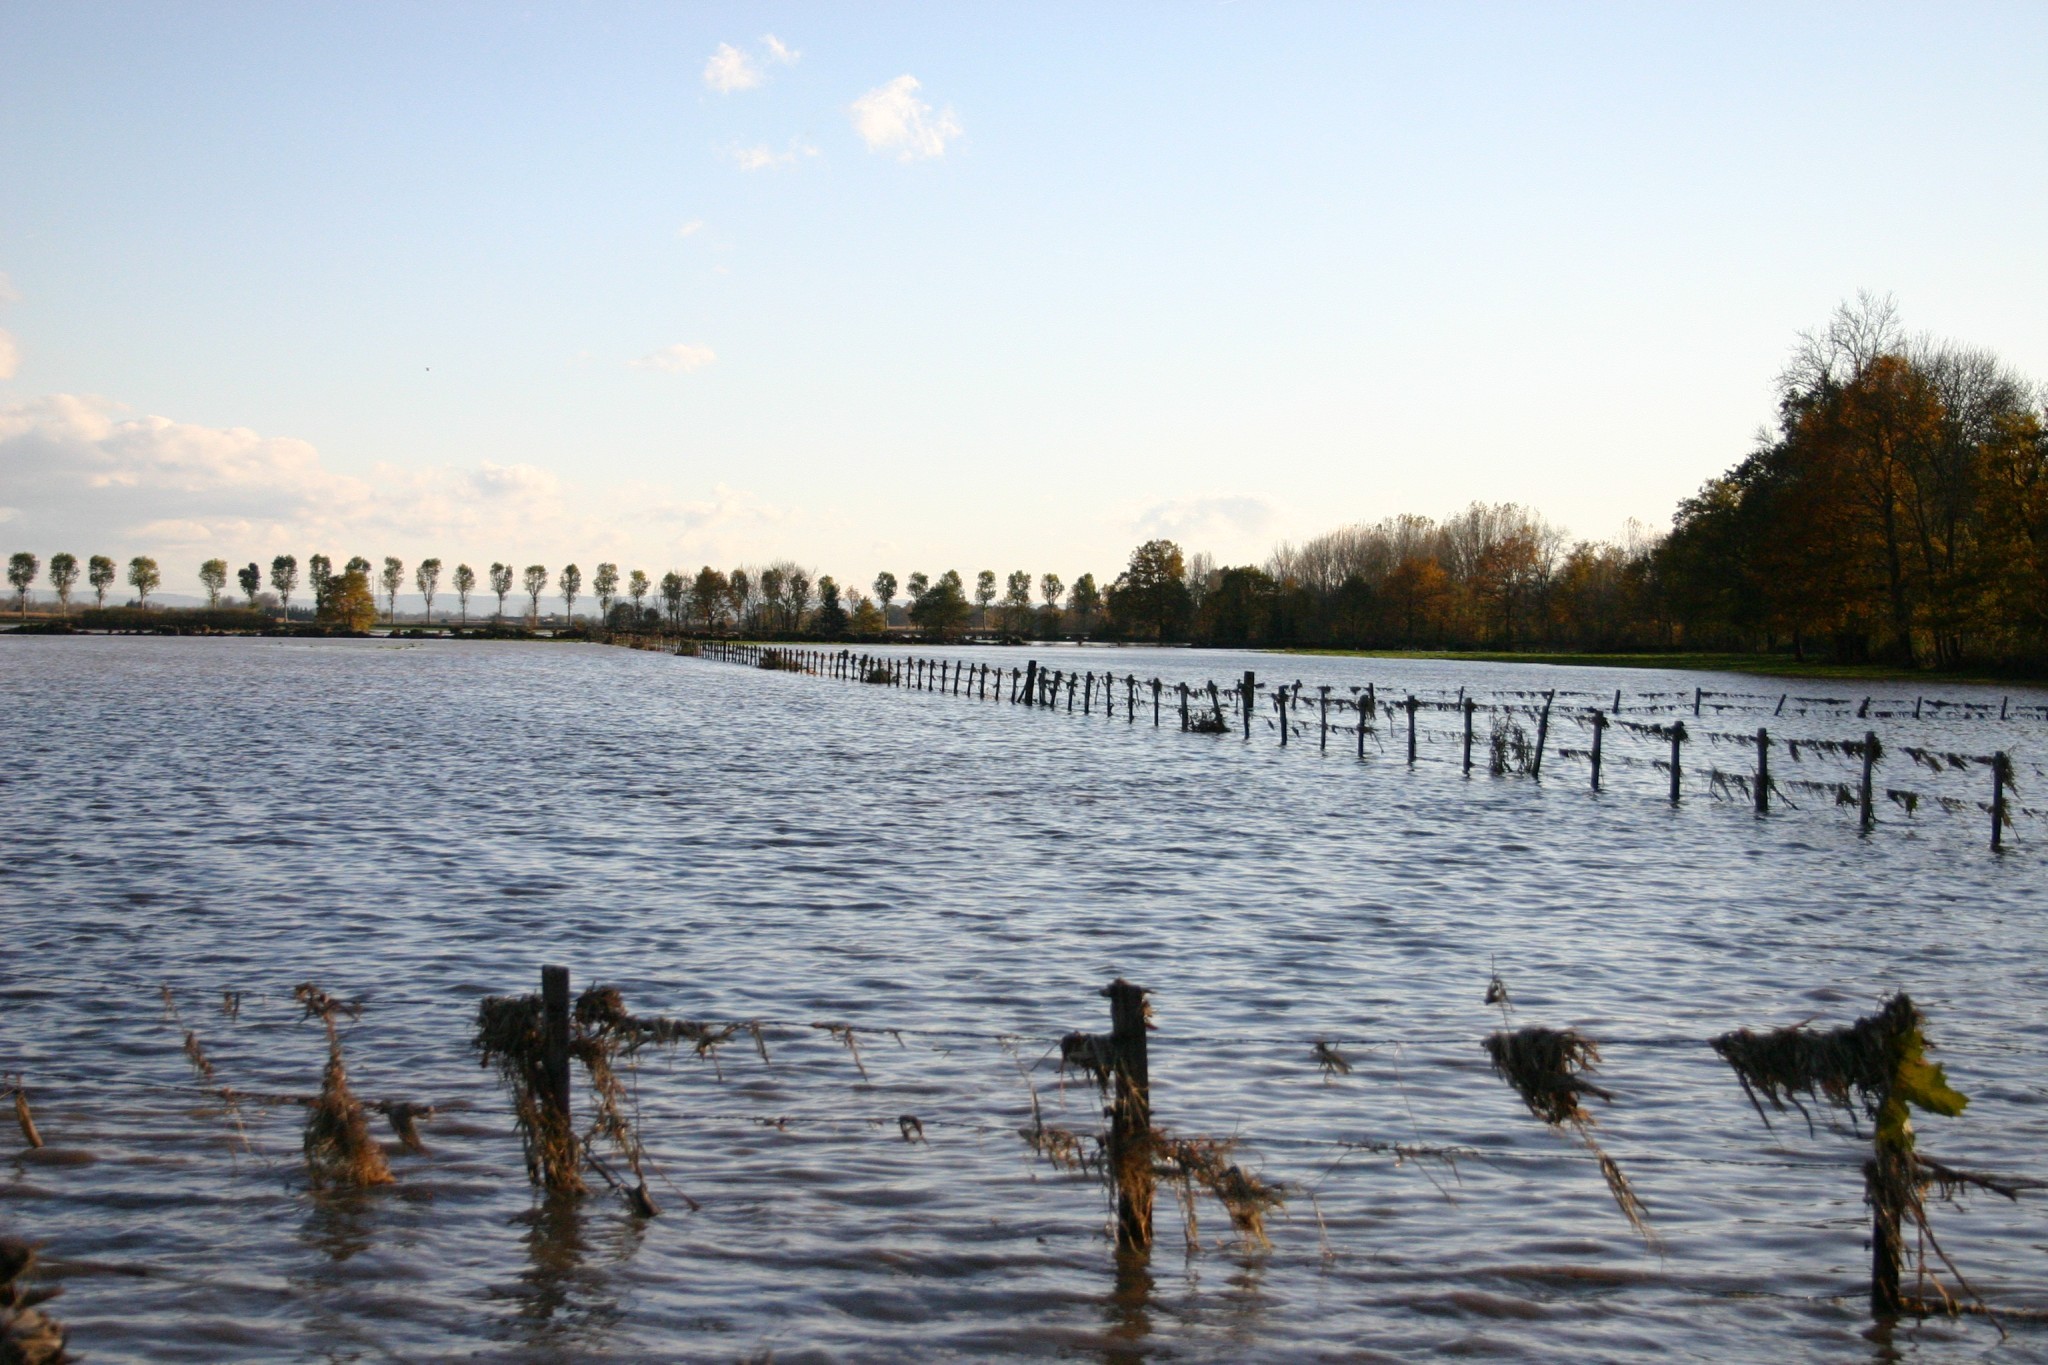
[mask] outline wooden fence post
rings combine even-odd
[[[1693,714],[1697,719],[1701,713],[1701,705],[1703,694],[1703,690],[1696,687],[1693,708]]]
[[[1367,708],[1365,698],[1361,695],[1354,695],[1354,705],[1357,716],[1357,757],[1362,761],[1365,757],[1365,740],[1367,725]]]
[[[1415,764],[1417,757],[1416,717],[1419,703],[1412,693],[1407,696],[1404,704],[1407,715],[1407,762],[1411,767]]]
[[[1670,728],[1671,751],[1670,774],[1670,802],[1675,806],[1681,802],[1681,775],[1682,771],[1681,746],[1688,736],[1682,721],[1674,722]]]
[[[1591,789],[1595,792],[1601,791],[1603,736],[1609,722],[1605,714],[1596,708],[1592,714]]]
[[[1037,675],[1037,666],[1035,660],[1028,660],[1026,666],[1023,691],[1026,706],[1034,705]]]
[[[1320,698],[1320,736],[1319,751],[1327,751],[1329,733],[1328,712],[1330,687],[1322,684],[1319,688]]]
[[[1991,804],[1992,828],[1990,847],[1993,852],[2002,852],[2003,830],[2007,822],[2006,790],[2011,783],[2011,767],[2009,755],[2004,751],[1999,751],[1993,755],[1994,791]]]
[[[1754,802],[1756,814],[1768,814],[1770,806],[1769,800],[1770,782],[1768,749],[1769,741],[1767,729],[1760,726],[1756,734],[1757,757],[1756,764]]]
[[[1555,693],[1553,689],[1547,696],[1538,720],[1537,746],[1530,770],[1531,776],[1540,778],[1542,762],[1547,744],[1547,734],[1551,709]]]
[[[1161,680],[1156,677],[1151,680],[1151,688],[1153,704],[1153,718],[1155,728],[1159,728],[1161,723],[1161,702],[1163,686]]]
[[[1859,822],[1862,829],[1868,832],[1874,825],[1873,783],[1873,771],[1878,752],[1877,738],[1874,731],[1866,731],[1863,743],[1861,777],[1859,791]]]
[[[1108,1155],[1117,1190],[1117,1245],[1126,1250],[1148,1250],[1152,1244],[1154,1185],[1145,992],[1119,977],[1101,992],[1110,1000],[1112,1025],[1109,1042],[1112,1085]]]
[[[1463,716],[1462,753],[1462,770],[1468,777],[1472,769],[1473,722],[1476,702],[1469,697],[1463,699],[1461,708]]]
[[[561,1117],[564,1131],[571,1131],[570,1040],[570,971],[564,966],[544,965],[541,972],[544,1044],[544,1061],[547,1090],[541,1099]]]
[[[1256,691],[1256,681],[1254,671],[1248,670],[1243,673],[1240,696],[1243,716],[1243,738],[1247,741],[1251,739],[1252,707]]]

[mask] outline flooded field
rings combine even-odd
[[[1768,1130],[1704,1040],[1731,1027],[1846,1022],[1908,989],[1968,1110],[1917,1122],[1923,1149],[1957,1165],[2048,1176],[2048,836],[2043,693],[1944,686],[1916,720],[1914,691],[1656,672],[1106,649],[1032,651],[1042,665],[1225,686],[1243,670],[1308,685],[1289,747],[1261,717],[1251,740],[1113,720],[602,647],[381,641],[0,638],[0,703],[9,719],[0,877],[0,1074],[21,1076],[47,1147],[0,1134],[0,1230],[40,1240],[77,1350],[90,1360],[895,1360],[1008,1356],[1199,1361],[1381,1359],[1435,1352],[1534,1359],[2048,1358],[2048,1326],[1944,1320],[1871,1335],[1861,1138],[1787,1118]],[[711,1053],[643,1051],[630,1083],[662,1216],[636,1219],[616,1194],[544,1202],[529,1189],[508,1101],[468,1046],[481,997],[535,990],[543,962],[618,988],[636,1011],[762,1025]],[[1118,1267],[1100,1183],[1047,1164],[1020,1137],[1037,1093],[1046,1121],[1092,1130],[1095,1091],[1054,1069],[1061,1034],[1109,1027],[1102,986],[1121,975],[1154,991],[1153,1113],[1174,1132],[1238,1139],[1235,1159],[1288,1191],[1259,1248],[1204,1201],[1195,1245],[1164,1191],[1150,1265]],[[421,1154],[393,1151],[394,1184],[352,1196],[308,1190],[295,1096],[317,1090],[327,1042],[291,995],[306,980],[364,1005],[342,1036],[359,1093],[435,1105]],[[1531,1117],[1480,1048],[1504,1015],[1483,999],[1496,971],[1512,991],[1513,1024],[1575,1025],[1602,1046],[1597,1135],[1646,1204],[1655,1247],[1623,1221],[1588,1153]],[[1453,711],[1423,712],[1419,762],[1406,765],[1402,717],[1320,746],[1316,686],[1396,697],[1560,692],[1542,778],[1461,773]],[[2048,1200],[1935,1207],[1942,1244],[1992,1304],[2048,1310]],[[1684,803],[1670,805],[1656,736],[1610,728],[1605,790],[1590,791],[1578,708],[1620,689],[1623,719],[1694,726]],[[1710,771],[1749,772],[1739,736],[1758,727],[1821,745],[1772,757],[1788,800],[1764,818]],[[1831,794],[1857,767],[1831,748],[1870,729],[1885,743],[1874,831]],[[2014,756],[2016,817],[2003,855],[1989,853],[1986,770],[1939,757]],[[197,1084],[185,1034],[195,1038],[237,1106]],[[1020,666],[1024,650],[957,650],[945,657]],[[1348,1075],[1317,1065],[1317,1039],[1341,1050]]]

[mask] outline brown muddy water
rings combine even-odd
[[[1607,791],[1590,793],[1583,760],[1549,757],[1541,779],[1460,774],[1449,712],[1426,718],[1421,763],[1404,766],[1400,722],[1319,751],[1313,726],[1284,750],[1263,720],[1252,741],[999,705],[622,650],[509,644],[1,638],[0,1071],[24,1078],[46,1148],[0,1133],[0,1231],[40,1240],[78,1351],[90,1361],[964,1359],[1374,1360],[1445,1354],[1534,1359],[2048,1359],[2048,1327],[1971,1320],[1871,1329],[1860,1138],[1790,1119],[1767,1131],[1703,1040],[1732,1026],[1846,1022],[1902,987],[1918,1000],[1966,1114],[1919,1121],[1922,1148],[1955,1164],[2048,1176],[2048,824],[2023,810],[2003,857],[1987,852],[1982,769],[1931,771],[1903,749],[2015,754],[2020,805],[2046,807],[2043,719],[1941,710],[1913,722],[1909,690],[1887,686],[1873,722],[1832,701],[1773,707],[1784,684],[1685,674],[1101,649],[1037,651],[1042,663],[1225,684],[1243,668],[1316,686],[1626,694],[1624,716],[1684,716],[1700,730],[1853,741],[1873,723],[1891,749],[1878,784],[1924,794],[1915,814],[1883,798],[1873,834],[1817,790],[1764,818],[1707,790],[1704,769],[1749,770],[1741,747],[1697,741],[1684,805],[1668,806],[1655,740],[1610,730]],[[507,1101],[467,1047],[480,997],[535,989],[543,962],[619,987],[634,1009],[704,1020],[765,1020],[766,1063],[743,1038],[715,1058],[643,1052],[633,1083],[662,1217],[640,1221],[612,1194],[550,1204],[529,1191]],[[1262,1250],[1206,1203],[1192,1247],[1165,1192],[1150,1264],[1118,1267],[1099,1185],[1045,1165],[1019,1137],[1035,1083],[1049,1121],[1092,1129],[1098,1103],[1045,1057],[1064,1031],[1108,1027],[1102,985],[1120,974],[1154,990],[1153,1111],[1176,1132],[1239,1138],[1239,1160],[1291,1189]],[[317,1089],[325,1037],[290,998],[304,980],[365,1004],[343,1037],[359,1093],[436,1104],[423,1155],[393,1151],[395,1184],[355,1196],[309,1192],[291,1103],[224,1104],[195,1085],[182,1030],[196,1032],[221,1083],[266,1096]],[[1503,1020],[1482,998],[1496,969],[1512,991],[1515,1024],[1575,1025],[1602,1045],[1598,1139],[1634,1180],[1662,1249],[1630,1231],[1585,1152],[1542,1126],[1489,1070],[1480,1040]],[[2048,1310],[2048,1202],[1980,1199],[1933,1212],[1943,1245],[1993,1304]],[[1849,759],[1778,754],[1780,780],[1854,781]],[[1755,695],[1693,720],[1693,686]],[[1310,1049],[1336,1039],[1352,1073],[1326,1077]],[[865,1080],[844,1044],[810,1023],[854,1024]],[[1552,744],[1585,748],[1561,696]],[[1385,1144],[1457,1148],[1451,1162],[1400,1156]],[[1021,664],[1022,650],[950,655]]]

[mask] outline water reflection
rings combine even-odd
[[[1115,1286],[1106,1305],[1110,1336],[1103,1357],[1113,1365],[1124,1365],[1144,1359],[1147,1354],[1145,1343],[1152,1333],[1151,1311],[1155,1282],[1151,1271],[1149,1254],[1146,1250],[1119,1248],[1116,1252]]]
[[[513,1221],[526,1227],[521,1239],[528,1263],[516,1286],[493,1293],[515,1304],[515,1333],[526,1346],[548,1351],[597,1349],[622,1324],[623,1313],[602,1262],[629,1260],[644,1235],[639,1219],[610,1220],[618,1231],[610,1248],[593,1247],[590,1223],[592,1212],[581,1198],[549,1194]]]
[[[302,1243],[338,1266],[373,1246],[376,1195],[363,1190],[335,1190],[311,1193],[311,1207],[299,1233]]]

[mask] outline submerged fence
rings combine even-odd
[[[2048,810],[2021,804],[2011,752],[1966,753],[1902,744],[1898,751],[1916,767],[1941,776],[1981,770],[1987,794],[1979,797],[1878,783],[1877,770],[1889,754],[1874,728],[1848,737],[1814,737],[1708,728],[1702,720],[1738,714],[1868,720],[2016,721],[2048,718],[2048,705],[1893,698],[1777,695],[1696,690],[1612,695],[1580,691],[1410,692],[1381,694],[1373,682],[1347,688],[1262,682],[1252,670],[1224,686],[1044,667],[1034,659],[1012,667],[980,662],[708,641],[695,645],[694,654],[715,661],[976,701],[1022,706],[1162,728],[1169,718],[1181,732],[1218,735],[1272,733],[1280,746],[1313,741],[1320,751],[1354,748],[1359,761],[1381,754],[1388,739],[1400,744],[1410,767],[1424,761],[1425,747],[1450,744],[1461,771],[1542,778],[1546,758],[1585,764],[1589,789],[1601,792],[1609,767],[1647,768],[1662,773],[1668,802],[1682,803],[1689,774],[1716,800],[1739,800],[1767,816],[1775,803],[1796,809],[1802,796],[1854,811],[1863,831],[1876,828],[1880,800],[1912,817],[1923,808],[1989,816],[1989,848],[2001,852],[2019,817],[2048,820]],[[1852,770],[1834,777],[1794,778],[1772,770],[1774,752],[1794,764],[1847,759]],[[1688,745],[1743,750],[1746,767],[1687,764]],[[1553,724],[1578,726],[1582,745],[1553,744]],[[1631,747],[1613,753],[1606,740],[1613,731]],[[1457,722],[1449,728],[1433,723],[1446,713]]]
[[[943,1120],[897,1110],[873,1115],[709,1113],[661,1115],[664,1121],[777,1129],[850,1127],[929,1149],[929,1129],[952,1127],[1017,1139],[1047,1164],[1101,1189],[1119,1251],[1142,1255],[1154,1245],[1154,1197],[1163,1186],[1178,1202],[1190,1251],[1198,1247],[1197,1200],[1220,1205],[1243,1248],[1271,1247],[1266,1219],[1298,1199],[1308,1202],[1326,1255],[1331,1253],[1318,1186],[1272,1177],[1243,1158],[1256,1139],[1183,1134],[1153,1106],[1151,1049],[1193,1042],[1281,1051],[1337,1087],[1367,1062],[1356,1050],[1402,1039],[1296,1035],[1217,1039],[1157,1030],[1151,992],[1120,978],[1102,987],[1107,1029],[1046,1036],[763,1018],[714,1021],[633,1012],[618,989],[596,984],[573,996],[567,968],[546,966],[534,994],[485,997],[477,1006],[468,1052],[498,1078],[533,1186],[555,1199],[588,1195],[595,1177],[642,1219],[660,1216],[647,1175],[657,1167],[642,1130],[638,1058],[649,1052],[693,1056],[725,1083],[728,1044],[770,1068],[793,1035],[828,1040],[866,1089],[872,1084],[862,1048],[886,1039],[951,1055],[966,1044],[994,1044],[1018,1074],[1024,1093],[983,1120]],[[1871,1311],[1880,1318],[1974,1312],[1993,1318],[2048,1320],[2048,1313],[1989,1306],[1933,1234],[1927,1203],[1987,1192],[2015,1202],[2048,1182],[1958,1167],[1919,1151],[1909,1115],[1955,1116],[1968,1101],[1928,1054],[1927,1023],[1907,995],[1891,995],[1877,1012],[1838,1027],[1739,1028],[1712,1036],[1592,1037],[1576,1029],[1517,1024],[1506,984],[1496,973],[1482,995],[1500,1027],[1406,1039],[1481,1050],[1525,1110],[1598,1171],[1619,1213],[1652,1250],[1663,1249],[1655,1210],[1597,1138],[1589,1101],[1627,1106],[1628,1074],[1603,1063],[1603,1046],[1711,1052],[1768,1127],[1789,1110],[1811,1127],[1817,1108],[1847,1145],[1868,1144],[1862,1172],[1872,1234]],[[301,1022],[319,1023],[327,1057],[317,1093],[255,1093],[229,1084],[169,986],[162,987],[167,1050],[181,1049],[193,1075],[185,1090],[209,1094],[247,1152],[249,1110],[301,1109],[307,1183],[312,1197],[394,1183],[407,1160],[432,1156],[423,1136],[443,1106],[410,1099],[362,1100],[352,1090],[343,1047],[365,1007],[306,982],[290,992],[287,1006]],[[1420,1141],[1291,1139],[1334,1158],[1324,1180],[1347,1158],[1372,1155],[1457,1176],[1460,1162],[1555,1162],[1555,1154]],[[1099,1100],[1099,1123],[1070,1128],[1048,1121],[1037,1079],[1048,1066],[1061,1086],[1072,1076]],[[1847,1171],[1846,1163],[1733,1154],[1724,1158],[1628,1153],[1629,1166],[1667,1163]],[[0,1076],[27,1147],[43,1146],[27,1076]],[[246,1004],[288,998],[221,991],[220,1015],[237,1022]],[[370,1132],[370,1114],[383,1116],[399,1142],[388,1151]],[[37,1102],[66,1083],[45,1076],[34,1079]],[[966,1102],[988,1107],[990,1090],[979,1086]],[[1392,1075],[1413,1120],[1398,1064]],[[687,1209],[699,1201],[670,1184]],[[408,1029],[409,1052],[424,1041]]]

